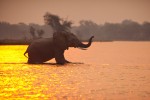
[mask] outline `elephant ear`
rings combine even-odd
[[[53,39],[55,47],[58,49],[64,50],[68,49],[67,39],[66,34],[68,33],[62,32],[55,32],[53,35]]]

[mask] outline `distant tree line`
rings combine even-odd
[[[141,24],[131,20],[125,20],[120,23],[113,23],[97,24],[91,21],[87,20],[81,20],[79,26],[73,26],[71,30],[72,32],[78,36],[78,38],[84,41],[88,39],[91,35],[94,35],[95,37],[95,41],[150,41],[150,22],[145,22]],[[51,37],[53,33],[53,31],[51,27],[47,25],[30,24],[28,25],[24,23],[12,24],[11,24],[7,22],[0,22],[0,44],[1,44],[9,42],[17,42],[28,43],[32,41],[34,39],[40,38],[44,38]]]
[[[83,40],[84,40],[91,35],[93,35],[95,36],[95,40],[98,41],[149,41],[150,39],[150,24],[149,22],[145,22],[141,24],[138,23],[134,21],[130,20],[125,20],[120,23],[106,23],[102,25],[99,25],[91,21],[87,21],[84,20],[80,21],[80,26],[76,27],[74,27],[74,30],[77,35]]]
[[[44,38],[51,37],[51,36],[53,32],[51,27],[47,25],[42,25],[34,24],[32,23],[28,25],[24,23],[15,24],[11,24],[7,22],[0,22],[0,44],[29,44],[32,40],[40,38]]]

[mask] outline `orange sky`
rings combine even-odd
[[[150,21],[150,0],[0,0],[0,21],[6,21],[12,23],[20,23],[18,22],[31,23],[44,24],[43,17],[44,13],[46,12],[50,12],[58,15],[64,18],[69,18],[67,19],[71,20],[77,25],[78,22],[83,19],[86,20],[91,20],[99,24],[102,24],[106,22],[111,22],[115,23],[116,22],[120,22],[125,19],[129,19],[140,22],[141,23],[145,21]]]

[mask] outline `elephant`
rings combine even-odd
[[[32,42],[31,43],[27,48],[27,49],[24,54],[27,58],[26,53],[28,53],[28,62],[26,63],[33,64],[40,64],[52,59],[55,58],[56,63],[59,64],[64,65],[62,64],[71,63],[65,59],[64,54],[65,50],[69,49],[69,47],[73,47],[78,48],[85,49],[91,46],[92,40],[95,37],[93,36],[92,35],[87,44],[83,44],[73,33],[69,32],[65,32],[59,31],[61,32],[55,32],[53,33],[53,37],[51,38],[42,38],[35,40]]]

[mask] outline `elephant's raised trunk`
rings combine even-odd
[[[94,37],[93,35],[89,40],[88,44],[84,44],[82,43],[78,46],[82,48],[87,48],[91,46],[92,40]]]

